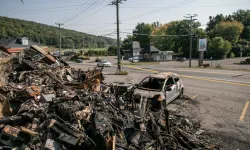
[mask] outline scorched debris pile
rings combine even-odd
[[[102,68],[97,68],[85,71],[69,67],[66,63],[50,55],[36,46],[33,46],[23,52],[22,57],[13,58],[13,70],[8,77],[8,84],[0,87],[1,112],[0,127],[0,149],[27,149],[62,150],[66,149],[115,150],[136,150],[143,149],[147,150],[182,149],[215,149],[212,144],[208,144],[205,140],[199,141],[201,134],[195,134],[198,130],[191,122],[184,118],[170,115],[166,109],[162,109],[156,110],[151,108],[147,99],[142,97],[138,104],[130,98],[132,88],[130,87],[122,93],[117,93],[119,86],[115,85],[109,86],[103,84]]]

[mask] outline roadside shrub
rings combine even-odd
[[[128,72],[124,70],[122,71],[116,71],[115,75],[128,75]]]
[[[102,56],[107,55],[107,51],[105,50],[89,50],[88,53],[89,56]]]
[[[230,58],[234,58],[235,56],[235,55],[232,51],[230,54]]]
[[[79,56],[78,59],[87,60],[91,59],[90,58],[86,56]]]
[[[217,68],[222,68],[221,64],[217,64],[216,67]]]
[[[95,62],[99,62],[101,60],[98,56],[95,60]]]

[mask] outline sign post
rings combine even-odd
[[[199,53],[199,66],[202,66],[203,64],[204,55],[204,51],[208,50],[207,49],[207,38],[203,38],[205,39],[199,39],[198,49]]]

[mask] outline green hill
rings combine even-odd
[[[15,37],[27,37],[31,40],[45,45],[58,47],[59,43],[59,31],[57,27],[52,26],[34,22],[17,19],[9,18],[0,16],[0,38]],[[74,30],[62,29],[62,36],[66,36],[62,39],[62,48],[103,48],[111,45],[115,45],[116,43],[115,39],[105,37],[97,36],[75,31]]]

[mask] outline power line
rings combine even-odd
[[[245,4],[247,5],[222,5],[208,6],[187,6],[190,7],[234,7],[245,6],[249,6],[249,4]],[[154,8],[165,8],[161,6],[153,6],[143,7],[139,6],[141,7],[135,6],[128,6],[130,7],[127,6],[123,7],[125,6],[119,8],[143,8],[147,9]]]
[[[109,5],[106,5],[102,7],[94,12],[83,18],[82,18],[79,20],[71,24],[70,25],[80,22],[80,21],[85,19],[93,15],[102,10]],[[106,0],[104,0],[100,3],[102,3]]]
[[[85,7],[87,8],[77,13],[72,17],[68,19],[65,21],[64,22],[64,23],[69,21],[76,17],[82,13],[90,8],[96,4],[99,0],[97,0],[93,2],[92,5],[88,6],[90,7]]]
[[[94,24],[77,24],[71,25],[73,24],[67,25],[64,26],[87,26],[100,25],[111,25],[116,23],[96,23]]]
[[[126,32],[122,32],[120,33],[124,33],[136,35],[148,36],[155,37],[185,37],[189,35],[156,35],[148,34],[134,33]]]
[[[159,9],[151,11],[137,15],[134,16],[129,18],[125,19],[125,21],[134,19],[142,16],[149,15],[162,11],[168,9],[176,7],[189,3],[196,1],[194,0],[186,0],[179,2],[173,5],[168,6],[163,8],[164,9]]]
[[[168,8],[172,7],[176,7],[180,5],[181,5],[195,1],[196,0],[190,0],[192,1],[188,0],[183,0],[185,1],[182,1],[178,3],[177,3],[174,5],[169,6],[165,7],[164,8],[164,10]],[[155,13],[155,9],[153,13],[152,11],[145,13],[147,14],[143,13],[142,15],[145,15]],[[157,9],[156,11],[158,12],[163,10],[163,9]],[[138,16],[134,16],[137,18],[141,16],[140,15],[136,15]],[[133,20],[134,19],[136,18],[133,18]],[[130,20],[132,19],[127,19]],[[102,26],[105,27],[107,26]]]
[[[85,6],[87,3],[88,2],[91,0],[87,0],[86,2],[81,5],[75,10],[65,17],[64,17],[65,20],[70,18],[71,17],[76,13],[80,11],[81,7]],[[64,18],[61,19],[62,21],[63,19]]]

